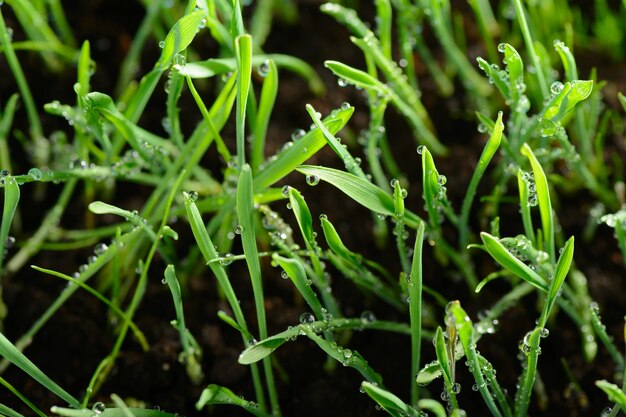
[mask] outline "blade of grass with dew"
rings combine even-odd
[[[291,187],[288,187],[288,195],[292,211],[294,212],[295,217],[307,248],[309,258],[313,267],[313,282],[320,293],[323,302],[330,314],[336,317],[341,316],[341,311],[338,304],[331,291],[329,291],[330,285],[328,278],[327,278],[319,255],[321,251],[316,241],[315,234],[312,223],[312,217],[309,209],[303,197],[298,191]]]
[[[241,170],[246,160],[245,153],[245,123],[246,107],[250,90],[252,65],[252,39],[250,35],[240,35],[235,40],[235,46],[237,61],[237,88],[236,111],[236,136],[237,158],[237,169]]]
[[[95,297],[102,302],[123,320],[128,323],[139,343],[144,351],[149,351],[150,347],[144,334],[128,316],[101,293],[83,282],[68,275],[53,270],[42,268],[31,264],[31,268],[37,271],[53,276],[66,280],[69,283],[80,287]]]
[[[458,402],[456,396],[456,388],[453,386],[456,384],[454,379],[453,370],[455,358],[449,356],[446,342],[443,335],[442,328],[437,326],[434,339],[436,356],[442,373],[444,384],[444,393],[446,393],[445,397],[447,397],[452,409],[458,409]]]
[[[515,396],[515,417],[521,417],[526,416],[530,400],[532,389],[535,383],[538,359],[540,351],[540,339],[547,336],[548,332],[545,326],[553,306],[559,295],[559,291],[569,271],[573,257],[574,247],[574,237],[571,237],[566,243],[556,265],[554,276],[550,283],[550,285],[540,317],[537,322],[536,328],[525,336],[523,344],[523,351],[527,356],[525,369],[520,378],[519,387]]]
[[[122,412],[124,417],[134,417],[131,410],[130,409],[127,405],[117,394],[113,393],[112,395],[111,393],[111,399],[117,408],[121,410]]]
[[[535,287],[544,291],[548,291],[548,287],[543,279],[538,274],[525,264],[511,254],[499,241],[499,239],[485,232],[481,232],[481,238],[486,250],[498,263],[506,269]]]
[[[244,164],[241,168],[237,187],[236,200],[236,210],[237,216],[241,230],[241,237],[243,249],[246,259],[252,285],[255,308],[260,338],[264,339],[268,337],[266,324],[264,295],[261,271],[256,240],[254,217],[255,210],[254,205],[253,182],[252,172],[249,164]],[[266,358],[263,363],[272,412],[275,415],[280,416],[280,408],[270,360]]]
[[[331,357],[342,364],[342,365],[351,367],[359,372],[366,380],[382,386],[382,377],[372,369],[365,359],[357,352],[340,346],[334,342],[330,342],[317,335],[310,324],[300,326],[301,331],[303,331],[306,336],[314,342],[325,352]]]
[[[495,417],[503,417],[503,411],[505,416],[510,417],[511,415],[510,410],[500,410],[494,401],[494,399],[488,389],[480,365],[477,355],[473,324],[469,317],[458,301],[454,301],[449,304],[448,313],[453,318],[454,326],[457,331],[468,361],[478,389],[484,401],[491,413]]]
[[[621,388],[616,385],[605,380],[600,380],[595,382],[595,385],[603,391],[608,395],[609,400],[615,402],[621,409],[626,409],[626,394]]]
[[[591,325],[595,333],[607,350],[611,358],[618,368],[623,371],[624,367],[624,356],[619,351],[612,337],[607,332],[606,327],[601,320],[599,306],[594,302],[588,307],[591,312]]]
[[[187,216],[196,242],[205,259],[216,278],[220,287],[224,294],[235,316],[235,319],[239,327],[245,331],[242,335],[245,346],[250,346],[250,339],[246,337],[250,334],[240,304],[228,277],[222,265],[217,260],[219,256],[203,222],[199,211],[194,202],[196,197],[193,194],[183,193],[185,206],[187,212]],[[251,368],[252,377],[255,390],[255,394],[261,408],[265,408],[265,403],[262,384],[260,378],[258,367],[254,364]]]
[[[394,417],[419,417],[423,415],[412,407],[404,402],[394,394],[368,381],[363,381],[361,384],[361,389],[383,409],[389,414]]]
[[[322,180],[331,184],[360,204],[372,211],[387,216],[393,216],[394,212],[394,205],[392,197],[375,185],[368,181],[346,172],[320,166],[302,165],[295,170],[305,175],[315,176]],[[417,227],[420,218],[413,213],[407,210],[405,214],[406,223],[411,227]]]
[[[409,293],[409,312],[411,332],[411,372],[410,376],[411,388],[411,404],[416,405],[418,398],[418,385],[414,379],[417,375],[420,368],[421,354],[422,324],[422,307],[423,265],[422,259],[423,251],[423,245],[425,229],[425,223],[420,221],[417,229],[417,233],[413,250],[413,255],[408,285]]]
[[[274,60],[266,60],[260,67],[260,72],[263,72],[264,79],[262,87],[256,121],[254,125],[255,126],[251,153],[251,166],[256,174],[265,157],[264,153],[266,140],[267,130],[274,105],[276,101],[278,90],[278,69]]]
[[[138,408],[127,408],[125,409],[109,407],[97,415],[100,417],[126,417],[126,411],[130,411],[134,417],[176,417],[176,414],[159,410]],[[93,417],[96,413],[90,409],[86,409],[76,410],[68,408],[54,406],[49,410],[53,413],[63,417]]]
[[[547,105],[544,109],[540,121],[539,132],[544,137],[556,134],[561,121],[578,103],[588,98],[591,94],[593,90],[593,80],[575,80],[561,84],[554,84],[551,88],[554,90],[555,96]]]
[[[58,385],[42,372],[39,368],[17,349],[15,345],[8,340],[1,332],[0,335],[0,355],[21,369],[36,381],[52,393],[65,401],[73,407],[80,408],[80,402],[70,394]]]
[[[428,214],[430,227],[434,230],[440,230],[440,216],[438,200],[439,192],[441,187],[439,183],[439,174],[435,166],[432,155],[428,149],[424,146],[418,149],[418,153],[421,154],[422,170],[422,175],[423,197]]]
[[[324,309],[317,296],[308,283],[308,279],[305,271],[299,262],[293,259],[282,257],[275,253],[271,257],[284,271],[292,281],[301,295],[312,310],[318,320],[324,320]]]
[[[410,272],[409,256],[405,241],[408,236],[408,234],[405,229],[404,219],[405,209],[404,200],[407,196],[407,191],[401,186],[399,181],[396,179],[391,181],[393,185],[394,217],[394,233],[396,237],[396,245],[402,271],[408,276]]]
[[[540,164],[529,146],[524,144],[521,151],[523,155],[527,157],[533,170],[536,187],[536,191],[542,226],[545,241],[544,248],[549,254],[551,262],[555,262],[554,221],[548,183],[547,178]]]
[[[268,60],[274,61],[278,68],[287,70],[292,72],[306,80],[311,91],[317,95],[322,95],[325,90],[325,86],[313,68],[307,63],[299,58],[288,55],[280,54],[261,54],[252,56],[252,65],[258,67]],[[176,65],[175,68],[183,75],[193,78],[206,78],[229,73],[236,69],[236,58],[214,58],[209,60],[191,62],[183,65]]]
[[[164,41],[162,51],[160,57],[155,65],[155,69],[163,71],[168,68],[173,61],[175,56],[189,46],[198,32],[201,23],[207,16],[205,11],[200,9],[188,14],[184,16],[176,22],[169,32]]]
[[[276,159],[270,161],[254,178],[254,186],[255,190],[260,190],[274,184],[293,171],[294,169],[314,155],[326,144],[325,138],[320,129],[315,128],[307,133],[290,147],[287,150],[276,155]],[[334,114],[324,119],[324,124],[333,135],[344,127],[355,109],[351,107],[346,110],[339,110]]]
[[[183,361],[188,375],[194,384],[199,384],[202,380],[204,375],[201,367],[202,353],[199,347],[187,329],[185,322],[182,297],[180,285],[175,273],[174,265],[169,264],[164,271],[164,279],[169,288],[172,295],[174,307],[176,312],[176,325],[178,329],[182,346],[183,347],[184,357]]]
[[[531,215],[530,193],[527,181],[524,177],[529,175],[518,168],[517,178],[520,200],[519,204],[525,235],[535,247],[537,242]]]
[[[270,417],[271,415],[263,411],[258,404],[246,400],[229,389],[225,387],[214,384],[210,384],[204,389],[195,405],[197,410],[201,410],[208,405],[233,405],[241,407],[250,413],[258,417]]]
[[[2,219],[0,227],[0,276],[4,276],[3,262],[5,254],[5,248],[9,240],[9,235],[14,216],[20,199],[20,188],[15,178],[9,175],[8,175],[1,179],[4,189],[4,201]],[[0,324],[6,315],[6,307],[3,302],[1,297],[2,291],[2,287],[0,283]]]
[[[503,113],[499,112],[495,125],[476,166],[473,173],[464,198],[459,219],[459,249],[463,254],[469,242],[469,216],[471,208],[479,183],[491,160],[497,151],[500,144],[504,127],[502,120]]]
[[[446,411],[443,405],[439,401],[432,399],[426,398],[419,400],[418,405],[419,409],[423,410],[427,410],[433,413],[434,417],[446,417],[447,415]]]
[[[19,398],[22,402],[36,414],[41,417],[46,417],[46,415],[29,400],[7,381],[4,378],[0,377],[0,385],[2,385],[14,395]],[[13,412],[13,413],[6,414],[9,416],[17,413]],[[0,416],[2,412],[2,408],[0,406]],[[8,409],[12,411],[14,410]]]

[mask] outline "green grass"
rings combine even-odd
[[[582,9],[563,0],[535,2],[474,0],[464,12],[448,0],[376,0],[374,25],[361,18],[354,0],[322,4],[319,17],[345,31],[345,46],[363,57],[360,65],[320,56],[327,73],[318,75],[315,63],[269,50],[274,21],[283,18],[299,29],[298,2],[287,0],[234,1],[145,3],[145,14],[108,91],[93,91],[96,74],[91,38],[80,43],[67,18],[73,15],[60,1],[7,1],[0,5],[0,42],[3,64],[16,85],[0,102],[0,190],[3,197],[0,230],[0,329],[17,314],[4,301],[7,290],[35,271],[63,281],[65,286],[15,341],[0,332],[0,374],[13,365],[58,400],[51,413],[62,416],[169,416],[186,410],[159,410],[132,404],[125,393],[107,386],[121,353],[130,346],[146,356],[155,342],[137,320],[155,282],[162,281],[173,316],[160,318],[173,326],[180,343],[179,359],[190,384],[204,388],[195,402],[198,412],[221,413],[220,406],[236,406],[256,416],[280,416],[286,385],[297,369],[283,366],[275,351],[300,342],[320,351],[316,364],[332,380],[353,371],[364,381],[356,386],[375,407],[393,416],[462,416],[468,413],[506,417],[553,414],[542,375],[547,366],[540,354],[556,334],[581,341],[567,350],[551,345],[563,363],[563,380],[609,408],[602,415],[615,416],[626,404],[622,334],[612,333],[624,323],[604,323],[589,285],[590,247],[608,231],[614,232],[613,250],[623,258],[612,269],[626,268],[626,221],[623,150],[625,96],[596,75],[611,72],[578,66],[592,57],[606,67],[619,66],[626,46],[626,5],[598,0]],[[27,349],[71,297],[95,297],[107,309],[108,335],[114,341],[95,369],[82,369],[90,378],[82,390],[68,393],[30,359]],[[236,338],[226,338],[241,353],[234,367],[245,366],[250,387],[216,385],[203,368],[206,349],[194,336],[199,323],[215,325],[221,320]],[[376,367],[398,354],[392,348],[371,359],[358,352],[360,331],[383,342],[390,333],[404,337],[408,378],[404,392],[388,389],[404,377]],[[56,100],[39,107],[39,92],[32,88],[32,60],[51,73],[76,74],[68,103]],[[286,122],[282,82],[297,76],[315,104],[298,103],[303,126],[287,126],[294,134],[276,138]],[[219,312],[189,320],[194,279],[216,280]],[[491,334],[501,331],[519,341],[519,368],[507,370],[489,346]],[[272,298],[279,278],[292,291],[284,304],[301,309],[300,320],[278,329]],[[47,412],[6,375],[0,376],[1,396],[40,416]],[[613,377],[583,387],[584,369],[611,363]],[[571,199],[585,200],[573,215],[591,219],[584,233],[572,225]],[[527,328],[508,321],[507,311],[515,308],[536,322]],[[352,95],[352,90],[362,90],[360,102],[330,106],[327,98]],[[451,138],[445,125],[466,126],[474,119],[479,133],[454,130]],[[159,44],[158,56],[140,73],[151,43]],[[468,178],[459,178],[455,165],[461,159],[470,164]],[[86,259],[78,264],[47,264],[53,258]],[[13,417],[23,415],[0,402],[0,414]],[[146,121],[161,110],[163,130]],[[602,310],[624,315],[623,306],[602,305]],[[14,42],[6,21],[14,23],[21,39]],[[321,80],[336,76],[339,94]],[[68,125],[53,131],[53,117]],[[357,304],[377,311],[355,311]],[[207,42],[216,54],[206,56]],[[32,203],[42,211],[33,217]]]

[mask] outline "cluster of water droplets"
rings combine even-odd
[[[522,171],[522,176],[521,174],[522,179],[526,185],[528,191],[528,195],[527,204],[530,208],[531,207],[537,206],[538,202],[536,190],[536,186],[534,174],[533,172]]]
[[[622,209],[615,213],[607,214],[600,217],[600,222],[603,223],[612,228],[619,228],[626,231],[626,205]]]

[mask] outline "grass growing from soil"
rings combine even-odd
[[[626,49],[626,1],[575,6],[564,0],[498,1],[401,0],[349,1],[321,4],[320,11],[343,26],[363,65],[327,59],[324,65],[348,97],[358,90],[359,104],[344,103],[324,113],[306,102],[298,109],[311,127],[293,125],[291,137],[271,138],[272,124],[281,110],[280,77],[290,72],[303,79],[318,104],[326,95],[326,87],[312,65],[299,58],[264,50],[277,18],[298,25],[298,3],[292,0],[139,2],[146,10],[110,91],[93,91],[91,84],[97,74],[89,38],[79,43],[67,17],[72,12],[59,1],[0,0],[0,41],[5,76],[15,79],[14,88],[0,96],[0,161],[3,204],[0,232],[0,326],[14,314],[2,295],[30,275],[43,274],[67,283],[25,332],[11,340],[0,332],[0,399],[0,415],[121,416],[165,416],[189,410],[159,410],[142,403],[133,405],[124,392],[107,385],[124,349],[132,344],[147,356],[153,342],[136,319],[153,283],[161,281],[176,313],[169,320],[180,338],[179,359],[190,385],[203,387],[196,404],[197,411],[221,414],[221,406],[238,407],[256,416],[280,416],[289,374],[274,352],[307,339],[326,356],[316,365],[330,376],[355,371],[363,381],[359,388],[374,407],[393,416],[552,415],[553,392],[542,381],[541,351],[568,326],[576,328],[576,362],[558,353],[563,383],[581,399],[602,396],[605,407],[583,412],[615,417],[626,405],[623,341],[623,322],[604,324],[599,310],[613,310],[611,317],[626,315],[623,305],[602,305],[593,299],[585,269],[594,263],[579,248],[593,244],[603,230],[613,229],[615,240],[610,243],[626,265],[626,201],[623,158],[626,98],[586,63],[591,55],[607,65],[619,65]],[[113,344],[79,390],[66,391],[30,359],[27,348],[69,299],[90,297],[106,306]],[[224,322],[238,338],[238,366],[245,367],[251,389],[241,396],[242,388],[216,385],[205,373],[204,347],[187,323],[186,307],[194,279],[216,281],[221,310],[212,316],[194,317],[194,322]],[[384,383],[391,376],[372,365],[351,345],[356,331],[384,339],[389,332],[405,335],[410,370],[405,391],[395,392]],[[52,73],[77,71],[72,93],[39,107],[27,67],[29,58]],[[479,136],[482,152],[467,144],[463,156],[473,169],[464,179],[446,161],[459,143],[437,133],[438,123],[460,120],[472,120],[479,133],[454,132],[465,141]],[[274,328],[268,294],[282,277],[292,290],[290,303],[300,306],[303,314],[288,328]],[[48,411],[2,376],[9,367],[17,367],[59,401]],[[519,352],[505,352],[518,366],[512,371],[478,350],[504,331],[519,341]],[[572,220],[558,218],[573,195],[585,201],[575,215],[584,217],[584,230],[561,226]],[[601,363],[606,377],[586,386],[576,364]],[[442,116],[432,109],[428,95],[436,93],[444,103],[460,103],[461,109]],[[154,39],[161,53],[144,71],[140,60]],[[82,264],[38,264],[42,259],[83,257],[93,247]],[[513,309],[521,310],[535,325],[509,322]],[[350,237],[350,228],[366,228],[367,244]],[[353,224],[335,215],[358,204]],[[145,121],[149,112],[161,112],[162,129]],[[66,127],[47,129],[51,118],[67,121]],[[45,204],[45,211],[34,217],[28,204]],[[335,190],[333,206],[324,206],[323,194]],[[363,9],[375,14],[371,24],[359,17]],[[375,363],[397,355],[390,346]],[[371,310],[355,312],[353,305],[371,306]],[[367,125],[352,121],[358,111]],[[448,198],[453,187],[461,197]]]

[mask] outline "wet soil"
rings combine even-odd
[[[324,97],[315,97],[299,77],[282,72],[279,94],[268,135],[268,155],[281,147],[294,129],[311,124],[303,105],[308,102],[324,114],[346,100],[357,107],[349,127],[353,133],[367,126],[366,102],[356,90],[339,88],[333,75],[323,67],[323,60],[334,59],[363,68],[361,52],[349,42],[348,31],[320,12],[318,0],[297,1],[300,20],[296,26],[277,20],[264,50],[302,57],[318,71],[328,88]],[[181,348],[177,331],[169,323],[175,316],[169,292],[160,282],[164,265],[158,260],[153,264],[149,287],[135,318],[151,345],[147,354],[129,337],[123,346],[114,370],[94,400],[108,401],[112,392],[128,401],[189,416],[207,415],[207,411],[197,412],[194,406],[204,385],[193,386],[178,359]],[[82,395],[96,367],[116,342],[105,306],[90,296],[80,292],[73,296],[38,334],[24,353],[55,381],[76,396]],[[325,355],[311,342],[301,338],[275,351],[280,401],[285,416],[380,416],[372,401],[359,392],[361,377],[352,369],[339,366],[331,374],[323,370]],[[586,363],[581,355],[579,330],[561,313],[552,325],[551,335],[543,344],[539,372],[550,407],[543,410],[534,395],[530,415],[595,416],[609,403],[594,385],[594,380],[614,378],[614,367],[603,346],[593,363]],[[203,364],[205,382],[223,385],[251,400],[254,396],[248,369],[236,363],[242,348],[240,336],[216,317],[217,310],[228,310],[210,273],[200,268],[187,279],[185,310],[189,329],[204,349]],[[558,208],[563,230],[578,239],[576,261],[588,278],[591,296],[599,302],[610,335],[621,336],[626,295],[623,277],[623,262],[610,231],[600,227],[592,242],[584,242],[582,236],[592,199],[582,192],[563,197]],[[143,8],[131,1],[66,1],[69,20],[79,40],[90,39],[98,66],[92,89],[112,94],[117,71],[143,14]],[[459,207],[484,138],[476,132],[476,124],[461,95],[444,100],[438,97],[426,71],[420,73],[423,96],[442,141],[450,146],[450,155],[437,161],[439,170],[448,176],[448,194],[454,207]],[[391,244],[379,249],[372,240],[370,213],[321,183],[313,190],[300,186],[315,216],[325,212],[332,220],[349,247],[381,263],[396,275],[400,270]],[[483,336],[478,349],[496,366],[500,383],[512,392],[521,369],[517,358],[519,341],[533,325],[539,300],[533,295],[501,316],[497,334]],[[28,329],[63,288],[63,283],[26,269],[5,281],[5,297],[9,310],[4,332],[13,341]],[[407,336],[374,332],[354,332],[348,347],[361,353],[383,377],[387,387],[402,398],[408,398],[410,355]],[[498,299],[509,286],[498,281],[486,287],[479,299],[471,294],[457,275],[432,261],[432,250],[426,247],[425,283],[449,299],[460,299],[473,317]],[[305,308],[276,270],[264,261],[269,333],[279,332],[296,323]],[[386,123],[393,151],[411,184],[406,205],[421,211],[420,171],[414,144],[402,119],[390,112]],[[37,56],[19,53],[39,105],[56,99],[73,103],[74,70],[55,74],[45,70]],[[408,316],[362,294],[336,274],[333,289],[346,316],[357,316],[366,308],[382,319],[408,322]],[[58,399],[12,366],[2,376],[43,410],[59,403]],[[34,231],[59,189],[50,186],[42,202],[23,192],[24,238]],[[86,249],[61,260],[55,252],[43,251],[30,263],[67,272],[77,268],[89,253]],[[470,415],[486,415],[481,398],[470,389],[473,382],[461,363],[458,374],[463,388],[461,403]],[[160,131],[164,99],[157,93],[141,122],[149,130]],[[65,215],[61,224],[68,229],[84,227],[84,205],[76,204]],[[234,283],[248,317],[254,317],[250,288],[243,279]],[[141,203],[134,189],[120,188],[115,202],[124,208]],[[610,78],[609,88],[623,90],[625,79],[616,63],[602,74]],[[4,61],[0,63],[2,103],[15,88]],[[155,39],[143,55],[141,73],[148,71],[159,53]],[[32,414],[5,390],[0,392],[0,401],[28,415]],[[27,156],[18,145],[11,148],[14,166],[30,167]],[[339,160],[328,150],[323,150],[312,162],[339,167]],[[209,415],[249,415],[235,407],[217,407],[208,411]],[[481,277],[494,270],[493,263],[478,254],[475,260]],[[519,232],[520,227],[515,208],[510,210],[511,219],[503,217],[500,223]],[[57,119],[43,115],[46,131],[68,128]],[[183,112],[183,128],[192,126],[200,119],[196,112]],[[587,395],[572,390],[566,366]],[[181,233],[180,254],[191,244],[189,233]],[[444,309],[436,307],[430,320],[441,324]],[[21,109],[15,127],[26,132],[27,126]],[[426,342],[422,361],[434,359],[434,353]],[[427,388],[433,397],[439,397],[440,380]],[[244,275],[242,265],[232,264],[233,276]],[[10,26],[18,27],[5,6],[3,11]],[[362,15],[371,17],[372,9],[362,5]],[[174,227],[180,232],[188,227],[181,221]],[[473,219],[477,229],[487,227],[478,219]],[[211,52],[214,44],[200,46]],[[612,146],[621,147],[618,138]]]

